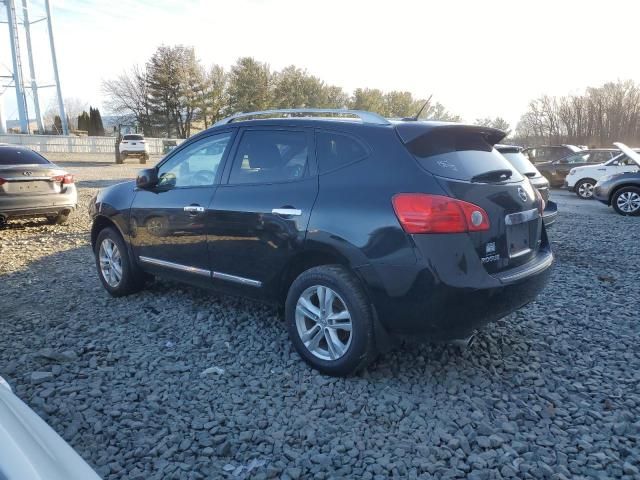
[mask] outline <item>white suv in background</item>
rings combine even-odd
[[[631,149],[624,144],[617,142],[613,144],[623,152],[604,163],[572,168],[567,176],[565,180],[565,185],[569,191],[575,192],[579,198],[586,199],[591,199],[593,196],[593,190],[597,182],[609,176],[621,173],[638,171],[638,164],[633,160],[627,152],[633,152],[640,153],[640,149]]]
[[[119,147],[119,159],[118,163],[122,163],[129,156],[134,156],[139,157],[141,164],[144,164],[149,159],[148,146],[143,136],[139,134],[125,134],[122,138]]]

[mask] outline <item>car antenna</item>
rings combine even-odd
[[[431,99],[433,96],[433,94],[429,96],[429,97],[425,102],[418,112],[417,112],[415,116],[410,117],[406,117],[401,120],[405,121],[418,121],[419,118],[422,113],[425,109],[430,103]]]

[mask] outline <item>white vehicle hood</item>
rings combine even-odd
[[[614,145],[617,147],[631,159],[640,167],[640,154],[636,152],[635,151],[624,144],[620,142],[614,142]]]
[[[0,380],[0,480],[100,480],[100,478],[91,468],[64,440],[31,409],[24,403]]]

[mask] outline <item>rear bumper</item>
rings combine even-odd
[[[0,197],[0,215],[9,218],[18,218],[49,215],[50,214],[57,214],[61,212],[74,210],[77,206],[77,191],[74,184],[74,186],[66,188],[66,192],[62,194],[16,196]]]
[[[136,156],[137,155],[141,156],[144,155],[148,155],[148,150],[121,150],[120,153],[126,155]]]
[[[467,337],[482,326],[506,316],[534,300],[548,282],[554,258],[549,246],[539,251],[534,259],[519,267],[492,275],[488,274],[481,265],[474,266],[464,265],[467,271],[463,271],[462,262],[455,259],[455,254],[450,255],[448,271],[444,274],[437,270],[447,259],[437,259],[412,266],[368,265],[357,270],[367,285],[380,322],[387,332],[393,336],[401,336],[434,340],[449,340]]]

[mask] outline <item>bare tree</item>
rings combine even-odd
[[[123,123],[136,123],[140,125],[144,133],[148,135],[152,134],[151,121],[151,107],[148,100],[148,82],[146,70],[138,66],[134,66],[130,71],[124,72],[116,78],[111,80],[103,81],[102,88],[103,92],[108,99],[105,105],[111,112],[121,117]]]
[[[516,129],[517,139],[524,144],[559,143],[569,143],[596,146],[609,146],[616,141],[634,144],[640,143],[640,87],[632,81],[619,81],[607,83],[600,87],[588,88],[583,95],[556,97],[544,96],[531,102],[528,110],[521,118]]]

